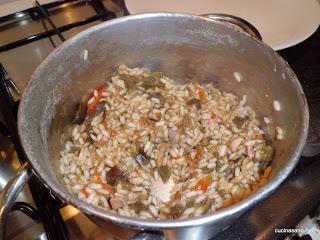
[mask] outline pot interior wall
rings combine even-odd
[[[74,112],[75,106],[86,93],[104,83],[120,64],[124,64],[130,67],[146,67],[152,70],[164,72],[168,76],[180,83],[195,81],[202,82],[211,82],[221,89],[234,93],[239,96],[246,95],[249,103],[256,111],[263,125],[262,117],[267,116],[273,120],[269,126],[264,126],[274,139],[275,131],[275,126],[280,126],[285,130],[286,138],[282,141],[274,141],[275,153],[273,176],[280,174],[298,143],[303,115],[300,93],[294,85],[295,77],[288,69],[283,61],[278,59],[272,49],[267,48],[250,37],[222,24],[196,17],[182,18],[180,14],[174,17],[148,15],[144,17],[131,17],[130,21],[125,19],[104,23],[84,32],[67,42],[60,48],[49,56],[36,71],[24,98],[25,108],[19,113],[24,115],[20,130],[23,134],[28,149],[27,153],[33,165],[37,165],[39,172],[44,171],[47,177],[51,178],[52,184],[59,185],[58,162],[60,151],[69,137],[72,126],[71,122]],[[281,104],[282,112],[273,111],[273,100],[278,100]],[[234,72],[239,72],[242,76],[242,82],[237,82],[234,77]],[[88,59],[84,61],[83,54],[88,49]],[[62,192],[67,193],[62,187]]]

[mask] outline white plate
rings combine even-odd
[[[320,23],[320,6],[318,0],[228,0],[141,0],[124,0],[128,10],[132,14],[148,12],[181,12],[199,15],[209,13],[224,13],[234,15],[242,18],[248,21],[256,27],[262,35],[263,41],[270,45],[273,49],[278,50],[286,48],[297,44],[305,40],[315,32]]]

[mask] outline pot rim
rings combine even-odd
[[[167,229],[187,227],[193,227],[217,222],[227,217],[234,215],[238,216],[251,207],[271,194],[287,177],[291,172],[297,163],[307,138],[309,119],[309,114],[307,102],[302,88],[295,74],[289,66],[271,47],[248,34],[237,29],[227,24],[222,23],[218,21],[199,16],[189,14],[161,12],[162,13],[146,13],[127,16],[118,18],[104,22],[83,31],[66,41],[48,55],[36,69],[32,75],[22,96],[18,112],[18,129],[22,145],[28,157],[33,170],[43,183],[59,197],[89,216],[98,217],[111,222],[128,227],[144,229],[144,228],[153,229]],[[301,129],[299,133],[299,140],[294,151],[290,152],[290,159],[282,170],[269,182],[253,194],[237,203],[222,209],[196,217],[184,219],[160,220],[147,220],[124,216],[112,213],[89,204],[70,193],[60,185],[50,180],[51,177],[44,170],[32,157],[32,150],[27,140],[27,135],[24,130],[25,120],[24,111],[26,113],[28,93],[32,87],[33,79],[47,66],[47,62],[57,54],[70,46],[80,38],[87,37],[93,32],[101,30],[106,27],[115,24],[132,19],[138,19],[145,20],[156,17],[176,17],[196,19],[203,21],[208,21],[223,25],[227,28],[240,32],[248,37],[257,44],[264,48],[267,48],[272,56],[279,59],[281,63],[285,65],[287,71],[290,77],[288,81],[291,81],[300,97],[298,99],[298,106],[304,114],[301,125]]]

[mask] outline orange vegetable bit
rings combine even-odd
[[[94,176],[95,178],[96,183],[98,184],[102,183],[102,179],[100,174],[97,168],[95,168]]]
[[[96,177],[96,183],[98,184],[102,184],[103,182],[101,176],[100,175]]]
[[[111,191],[112,189],[108,184],[103,182],[102,179],[102,178],[100,174],[96,168],[95,174],[94,172],[95,180],[96,183],[101,185],[103,187],[101,188],[105,190],[109,190]]]
[[[95,100],[92,104],[88,105],[87,112],[89,114],[93,113],[97,107],[99,103],[99,101]]]
[[[98,146],[104,146],[107,142],[104,140],[99,140],[101,141],[97,141],[96,144]]]
[[[202,87],[198,86],[197,87],[198,92],[200,103],[202,104],[206,103],[207,99],[207,96],[205,91]]]
[[[87,190],[86,191],[86,186],[81,189],[81,193],[86,197],[84,198],[88,198],[89,196],[89,194]]]
[[[201,147],[199,146],[198,145],[195,149],[196,154],[194,158],[195,159],[191,159],[190,157],[191,165],[195,166],[201,159],[203,155],[203,151]]]
[[[190,154],[191,153],[185,153],[184,156],[185,160],[190,164],[190,166],[194,167],[201,159],[203,154],[203,151],[201,147],[199,146],[198,145],[195,149],[196,154],[194,158],[192,160]]]
[[[163,115],[159,112],[156,112],[155,115],[156,118],[160,120],[162,116]]]
[[[111,129],[110,130],[110,138],[112,138],[116,136],[117,134],[117,132],[115,130]]]
[[[191,159],[190,154],[189,153],[185,153],[184,156],[185,159],[188,163]]]
[[[215,119],[217,115],[215,114],[217,113],[212,112],[211,115],[211,119]]]
[[[90,92],[89,92],[86,99],[85,100],[85,104],[87,104],[88,100],[94,96],[94,92],[92,91]]]
[[[198,183],[194,186],[194,190],[198,191],[202,190],[200,191],[206,192],[208,188],[212,181],[212,179],[210,175],[209,175],[204,178],[199,180]]]
[[[107,88],[107,86],[105,85],[103,85],[98,88],[97,87],[98,95],[95,99],[93,103],[87,105],[88,109],[87,107],[87,113],[90,114],[95,111],[95,110],[99,104],[100,103],[100,99],[103,98],[103,92],[106,92]],[[88,94],[87,103],[88,101],[88,100],[94,96],[94,94],[95,93],[91,92]]]
[[[98,89],[97,89],[99,97],[100,96],[102,96],[102,93],[105,92],[106,92],[107,88],[107,86],[105,85],[100,86]]]
[[[196,154],[195,158],[197,158],[197,160],[200,160],[203,154],[202,148],[199,146],[198,146],[194,149],[196,150]]]
[[[100,183],[100,184],[102,187],[102,189],[107,190],[108,188],[108,184],[106,183]]]

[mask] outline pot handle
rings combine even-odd
[[[21,191],[24,186],[28,181],[33,174],[31,170],[30,166],[28,162],[26,162],[21,165],[16,174],[6,185],[0,195],[0,240],[4,240],[5,238],[6,221],[11,210],[18,195]]]
[[[259,32],[254,26],[247,21],[239,17],[233,16],[234,15],[222,14],[203,14],[205,15],[201,15],[201,16],[214,20],[230,24],[238,29],[239,29],[249,34],[255,38],[259,40],[262,40],[261,34]]]

